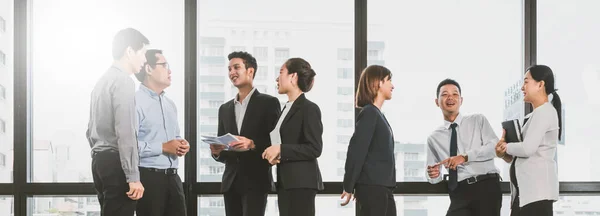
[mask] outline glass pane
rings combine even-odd
[[[321,110],[324,129],[322,154],[319,159],[319,164],[324,181],[341,181],[344,175],[337,170],[344,167],[344,160],[337,157],[338,153],[347,151],[348,141],[338,142],[338,136],[342,135],[347,136],[352,134],[353,127],[347,127],[347,122],[354,123],[353,92],[354,78],[353,74],[354,18],[353,1],[336,0],[332,1],[287,1],[283,2],[259,0],[250,2],[239,0],[199,0],[198,5],[198,86],[216,85],[214,88],[198,88],[198,135],[216,135],[217,131],[219,106],[235,97],[237,91],[228,78],[228,55],[230,51],[245,50],[257,58],[259,69],[253,84],[259,91],[278,97],[282,103],[288,100],[286,95],[278,95],[275,80],[279,73],[279,69],[286,60],[292,57],[300,57],[306,59],[316,71],[315,84],[306,97],[318,104]],[[225,165],[213,161],[208,145],[204,144],[199,150],[198,180],[204,182],[220,182]],[[311,16],[289,13],[289,8],[299,11],[311,11]],[[248,8],[252,8],[252,18],[247,17]],[[344,71],[339,77],[337,71]],[[321,6],[314,7],[315,3]]]
[[[318,194],[316,198],[316,216],[343,215],[355,215],[354,202],[344,207],[340,206],[341,202],[338,195],[322,195]],[[200,196],[198,200],[198,216],[225,216],[225,210],[223,198],[222,196]],[[279,214],[277,199],[277,195],[271,194],[268,196],[265,216],[278,216]]]
[[[92,182],[90,147],[85,135],[89,118],[90,95],[95,83],[114,62],[111,53],[112,41],[117,31],[129,27],[137,29],[150,40],[150,48],[163,49],[163,54],[170,64],[172,83],[165,91],[167,97],[173,100],[177,108],[179,125],[183,136],[184,122],[184,6],[183,1],[135,0],[97,0],[84,2],[75,0],[58,1],[32,0],[32,40],[30,55],[32,59],[33,105],[33,182]],[[136,83],[136,90],[139,85],[138,81],[132,76]],[[183,165],[183,157],[178,162]]]
[[[67,215],[99,216],[100,216],[100,205],[96,196],[37,196],[28,199],[28,204],[29,208],[28,215],[33,216]]]
[[[523,104],[519,101],[520,94],[519,90],[523,72],[522,56],[522,1],[487,1],[468,0],[464,1],[407,1],[369,0],[368,14],[368,65],[376,64],[388,67],[394,75],[392,81],[395,86],[393,99],[384,104],[383,110],[394,131],[396,144],[397,181],[425,181],[426,145],[427,138],[435,128],[443,124],[443,115],[435,103],[437,84],[447,78],[455,79],[461,86],[463,101],[461,114],[482,114],[487,118],[499,138],[502,134],[501,122],[506,119],[523,117]],[[509,165],[495,158],[496,166],[504,179],[508,180]],[[389,19],[389,14],[393,14],[394,19]]]
[[[13,216],[14,216],[14,204],[13,197],[11,196],[0,196],[0,215]]]
[[[600,16],[594,9],[600,7],[600,2],[592,0],[571,1],[548,0],[537,3],[537,63],[548,65],[553,71],[555,75],[555,86],[562,102],[562,139],[559,143],[557,156],[559,181],[600,181],[600,172],[595,165],[600,164],[600,158],[595,154],[600,150],[600,146],[596,144],[597,133],[600,128],[600,116],[598,112],[600,108],[600,98],[597,93],[597,89],[600,84],[600,40],[600,31],[598,27]]]
[[[13,56],[14,41],[13,38],[14,33],[13,20],[14,15],[13,14],[14,9],[13,5],[14,1],[10,0],[0,0],[0,183],[11,183],[13,179],[12,169],[13,171],[13,148],[14,124],[13,119],[14,115],[13,110],[14,81],[13,77],[14,73]]]
[[[397,211],[397,215],[412,216],[434,216],[445,215],[451,200],[446,196],[404,196],[396,195],[395,198]],[[587,195],[589,196],[563,196],[559,198],[559,201],[554,203],[554,215],[562,215],[566,216],[579,215],[600,215],[600,199],[596,196]],[[350,216],[355,215],[355,203],[351,202],[348,206],[343,207],[339,206],[340,200],[338,195],[317,195],[316,202],[316,215],[320,216],[335,215],[339,215]],[[224,202],[222,196],[200,196],[198,202],[199,216],[225,216]],[[267,203],[267,209],[266,216],[278,216],[277,195],[269,195]],[[510,216],[510,195],[503,196],[501,216]]]

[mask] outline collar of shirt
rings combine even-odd
[[[256,89],[257,88],[253,88],[244,99],[240,102],[239,99],[239,92],[236,96],[234,102],[237,105],[247,105],[249,102]]]
[[[113,62],[112,67],[113,67],[122,72],[126,72],[126,70],[122,67],[121,66],[121,65],[114,63]]]
[[[456,118],[454,122],[450,122],[446,120],[444,120],[444,128],[446,129],[450,129],[450,125],[453,123],[456,123],[458,127],[459,126],[460,126],[463,119],[463,117],[461,113],[459,113],[459,114]]]
[[[139,87],[142,92],[146,93],[152,97],[152,98],[157,99],[160,95],[160,97],[164,96],[165,92],[166,91],[164,91],[159,94],[154,91],[150,89],[146,86],[143,84],[141,84],[140,87]]]

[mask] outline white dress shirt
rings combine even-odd
[[[457,155],[467,154],[469,160],[456,168],[459,182],[471,177],[481,175],[492,173],[499,173],[494,164],[495,152],[495,146],[499,140],[485,116],[480,114],[466,115],[459,114],[455,120],[457,135]],[[427,140],[427,147],[428,151],[427,158],[427,165],[433,165],[450,157],[450,144],[452,129],[450,129],[451,122],[445,120],[443,125],[433,131]],[[432,179],[426,172],[426,177],[431,184],[437,184],[443,180],[442,166],[440,168],[440,177]]]
[[[256,89],[257,88],[253,88],[248,94],[242,101],[239,101],[239,93],[236,97],[234,101],[235,115],[238,132],[238,134],[241,133],[241,128],[243,124],[243,120],[249,103],[252,96]]]
[[[283,121],[289,112],[290,109],[293,104],[293,100],[292,102],[287,101],[284,107],[276,125],[276,126],[273,131],[270,132],[270,137],[272,145],[277,145],[281,144],[282,140],[281,141],[280,129]]]
[[[243,123],[244,117],[250,100],[256,89],[257,88],[253,88],[244,99],[240,102],[239,99],[239,92],[236,96],[233,101],[234,101],[234,106],[236,125],[238,130],[238,134],[242,135],[241,134],[241,130]],[[211,155],[214,157],[212,158],[218,159],[220,156]]]
[[[558,200],[559,192],[559,183],[557,173],[557,163],[555,160],[557,149],[559,129],[557,112],[553,105],[548,102],[533,110],[528,116],[529,118],[523,127],[523,142],[515,143],[508,143],[506,152],[510,155],[516,156],[515,171],[519,189],[520,207],[533,202],[543,200]],[[515,197],[515,187],[511,183],[512,199],[511,204]]]

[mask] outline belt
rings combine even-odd
[[[500,176],[499,174],[495,173],[489,173],[491,174],[487,174],[475,176],[468,178],[458,183],[466,183],[470,185],[470,184],[474,184],[478,182],[493,178],[499,178]]]
[[[177,169],[175,168],[161,169],[153,168],[139,167],[140,170],[150,171],[151,172],[162,173],[166,175],[176,175],[177,173]]]

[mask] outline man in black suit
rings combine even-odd
[[[223,176],[221,189],[224,194],[225,207],[227,216],[253,216],[264,215],[266,206],[268,192],[274,189],[271,171],[271,166],[268,161],[262,159],[262,152],[271,145],[270,133],[274,128],[281,110],[279,100],[272,96],[260,93],[253,86],[253,80],[257,71],[257,64],[256,59],[246,52],[234,52],[228,55],[229,63],[229,79],[238,88],[239,92],[235,98],[222,105],[219,109],[218,136],[230,133],[237,136],[240,141],[229,144],[234,150],[224,151],[223,146],[211,145],[211,152],[215,160],[226,164]]]

